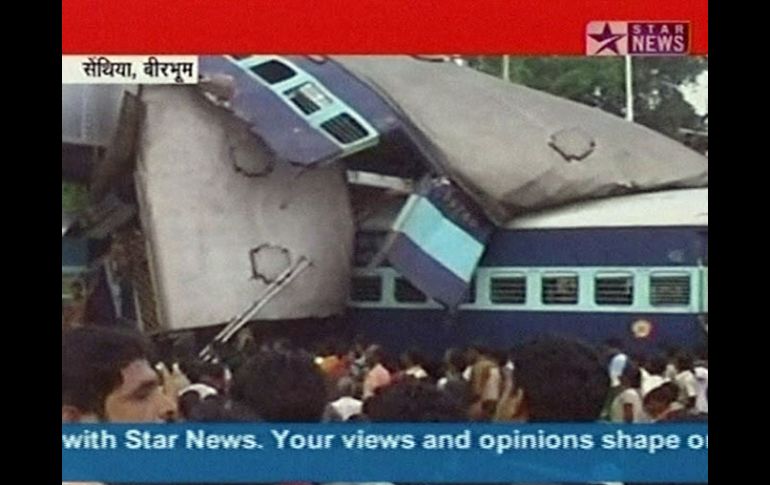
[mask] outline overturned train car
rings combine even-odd
[[[311,264],[254,316],[250,328],[258,334],[289,337],[307,345],[332,334],[346,338],[358,335],[381,342],[395,352],[415,345],[436,355],[449,346],[464,346],[479,340],[505,347],[540,332],[557,331],[596,341],[615,336],[643,349],[664,344],[696,345],[705,339],[707,298],[707,159],[670,139],[601,111],[496,79],[464,67],[403,56],[202,56],[199,87],[145,87],[124,106],[118,133],[92,180],[93,216],[85,231],[123,244],[130,256],[128,304],[135,307],[138,325],[150,334],[190,331],[207,334],[254,304],[287,270],[304,260]],[[395,203],[395,214],[411,189],[425,177],[442,177],[471,197],[495,228],[471,281],[466,301],[455,309],[447,310],[389,265],[382,241],[393,219],[370,217]],[[360,256],[361,250],[379,253],[374,259]]]
[[[465,302],[455,312],[447,312],[389,266],[355,269],[349,315],[354,330],[393,349],[418,347],[438,357],[444,349],[478,343],[506,349],[545,332],[569,335],[602,345],[608,339],[618,339],[633,353],[648,354],[676,347],[693,349],[707,342],[708,290],[708,189],[687,189],[624,196],[575,204],[526,216],[496,230],[476,271]],[[358,234],[360,262],[368,260],[367,251],[385,236],[374,224]]]

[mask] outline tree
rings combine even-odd
[[[625,115],[625,67],[623,57],[511,57],[509,66],[511,81],[517,83],[605,110],[620,116]],[[679,129],[704,130],[704,120],[684,98],[678,87],[694,82],[698,75],[708,69],[708,57],[683,56],[679,57],[635,57],[633,63],[634,121],[685,143],[685,136]],[[468,57],[469,66],[496,76],[501,76],[504,58],[487,56]]]

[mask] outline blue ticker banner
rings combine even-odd
[[[707,423],[630,425],[592,424],[373,424],[365,423],[303,424],[187,424],[145,425],[62,425],[62,480],[143,483],[252,482],[299,481],[328,482],[332,481],[449,482],[704,482],[708,482],[708,428]]]

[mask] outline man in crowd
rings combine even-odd
[[[246,406],[262,420],[269,422],[320,422],[327,402],[327,389],[324,377],[311,355],[301,351],[280,347],[263,349],[246,362],[236,373],[232,392],[235,399]]]
[[[176,401],[164,393],[160,377],[150,365],[148,344],[139,335],[128,331],[101,327],[80,327],[67,332],[62,336],[62,423],[121,422],[126,423],[163,422],[173,418],[176,414]]]
[[[353,417],[360,415],[362,412],[363,402],[359,399],[360,395],[357,383],[351,377],[343,377],[337,383],[336,387],[338,398],[327,405],[324,414],[324,421],[346,421]]]
[[[536,422],[592,422],[598,419],[609,389],[609,378],[605,366],[600,357],[592,348],[577,340],[546,336],[525,344],[517,351],[514,361],[516,376],[512,398],[515,402],[512,418],[523,421]]]
[[[694,373],[694,364],[692,354],[685,351],[680,351],[675,358],[675,364],[677,371],[674,381],[679,387],[680,392],[678,398],[679,403],[683,406],[685,410],[691,410],[695,407],[698,390],[698,383]]]
[[[654,389],[668,382],[668,380],[665,376],[666,366],[666,361],[665,357],[661,355],[657,355],[648,359],[644,367],[645,372],[643,373],[642,380],[642,396],[644,396]]]
[[[369,369],[363,381],[363,399],[365,400],[374,395],[378,388],[386,386],[390,384],[392,380],[391,374],[383,364],[384,358],[384,351],[379,345],[372,345],[365,351],[367,365]]]
[[[176,411],[175,400],[163,392],[162,384],[159,376],[150,364],[150,353],[148,345],[140,335],[130,331],[101,327],[80,327],[62,335],[62,422],[163,422],[174,418]]]
[[[501,369],[501,357],[490,349],[483,346],[477,346],[478,351],[476,360],[471,369],[470,381],[474,402],[469,414],[472,420],[488,420],[492,418],[501,395],[503,385]]]

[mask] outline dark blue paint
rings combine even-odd
[[[543,333],[555,333],[577,337],[594,344],[600,344],[609,338],[615,337],[623,340],[629,352],[645,354],[657,352],[673,345],[691,348],[705,342],[705,335],[698,321],[697,315],[689,314],[599,313],[508,311],[461,311],[453,316],[441,310],[375,309],[351,308],[349,316],[354,332],[383,345],[391,352],[399,352],[414,346],[436,358],[440,358],[444,350],[450,347],[463,348],[478,341],[497,348],[509,348]],[[653,323],[653,332],[647,339],[636,339],[631,332],[631,323],[643,318]]]
[[[497,230],[491,237],[480,266],[523,266],[528,267],[551,266],[696,266],[700,260],[705,260],[706,250],[707,228],[633,227],[627,228],[534,229],[530,230]]]

